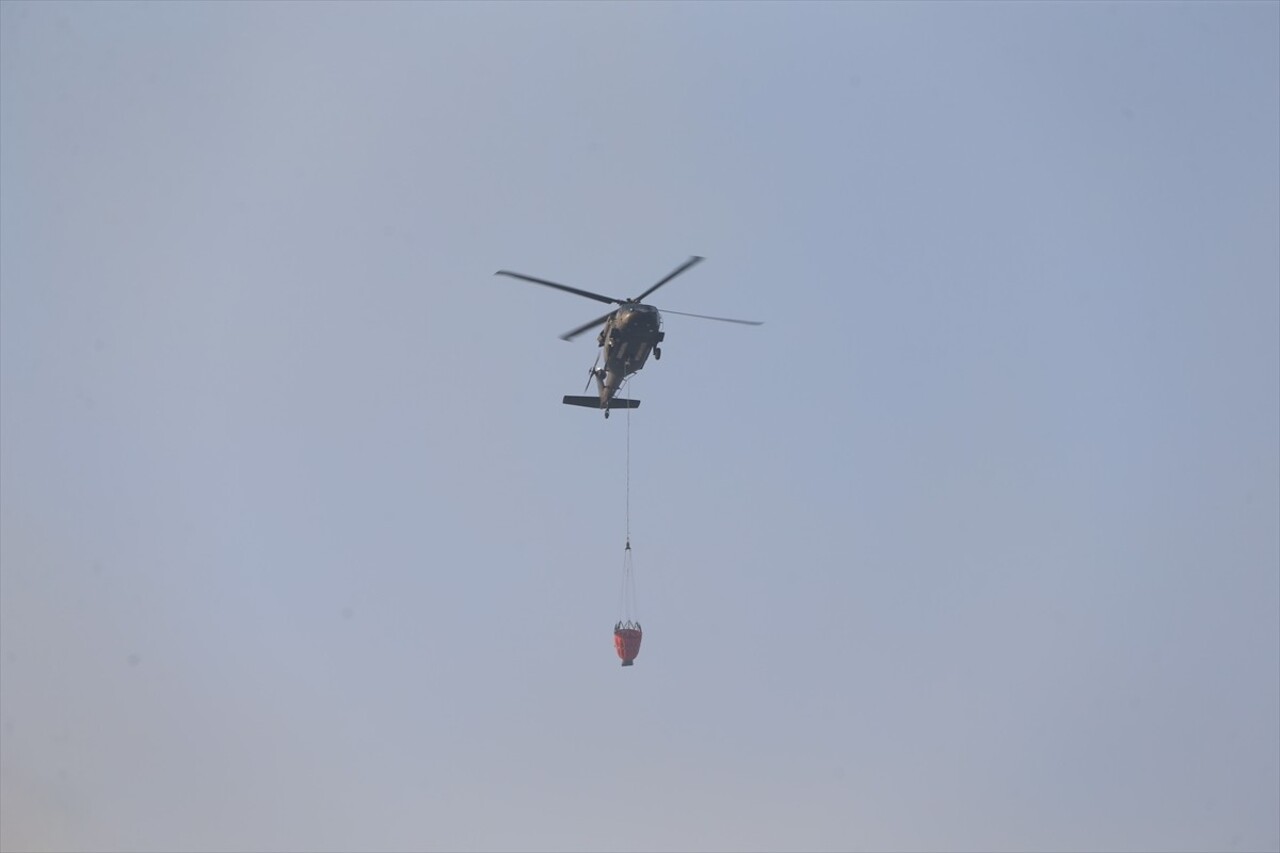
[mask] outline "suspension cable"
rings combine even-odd
[[[629,624],[638,618],[638,608],[632,551],[630,540],[630,471],[631,455],[630,450],[631,416],[630,406],[628,406],[626,417],[626,455],[625,492],[625,545],[623,559],[623,572],[621,587],[619,594],[619,608],[623,618]]]
[[[626,548],[630,550],[630,460],[631,408],[628,404],[626,411],[626,461],[625,516]]]

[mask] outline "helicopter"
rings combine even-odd
[[[638,409],[640,400],[617,397],[618,392],[627,377],[642,369],[651,352],[656,360],[661,360],[661,343],[665,338],[659,309],[641,300],[705,259],[699,256],[693,256],[635,298],[619,299],[547,280],[505,270],[495,273],[568,292],[603,303],[617,305],[613,310],[560,336],[562,340],[570,341],[583,333],[604,324],[596,340],[600,350],[590,371],[584,393],[589,389],[593,377],[597,383],[598,397],[565,395],[563,404],[601,409],[607,419],[612,408]],[[666,311],[670,314],[748,325],[759,326],[761,322],[672,311]]]

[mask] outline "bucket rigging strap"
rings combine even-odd
[[[622,620],[633,623],[638,622],[639,616],[633,560],[633,554],[629,541],[624,549],[623,562],[623,567],[619,597],[619,615]]]

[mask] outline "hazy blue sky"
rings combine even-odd
[[[0,845],[6,850],[744,850],[1275,851],[1280,840],[1280,3],[76,4],[3,2],[0,16]],[[624,670],[611,649],[622,561],[626,420],[566,406],[596,356],[590,336],[568,345],[556,336],[599,313],[599,304],[492,274],[503,267],[621,296],[637,294],[693,253],[709,259],[652,297],[658,307],[765,320],[759,329],[667,316],[665,352],[632,382],[632,525],[644,651]]]

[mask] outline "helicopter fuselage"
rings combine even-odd
[[[651,353],[660,358],[660,344],[665,336],[659,311],[653,306],[642,303],[625,303],[608,318],[596,341],[601,348],[602,366],[595,370],[601,406],[607,413],[610,403],[627,377],[642,369]]]

